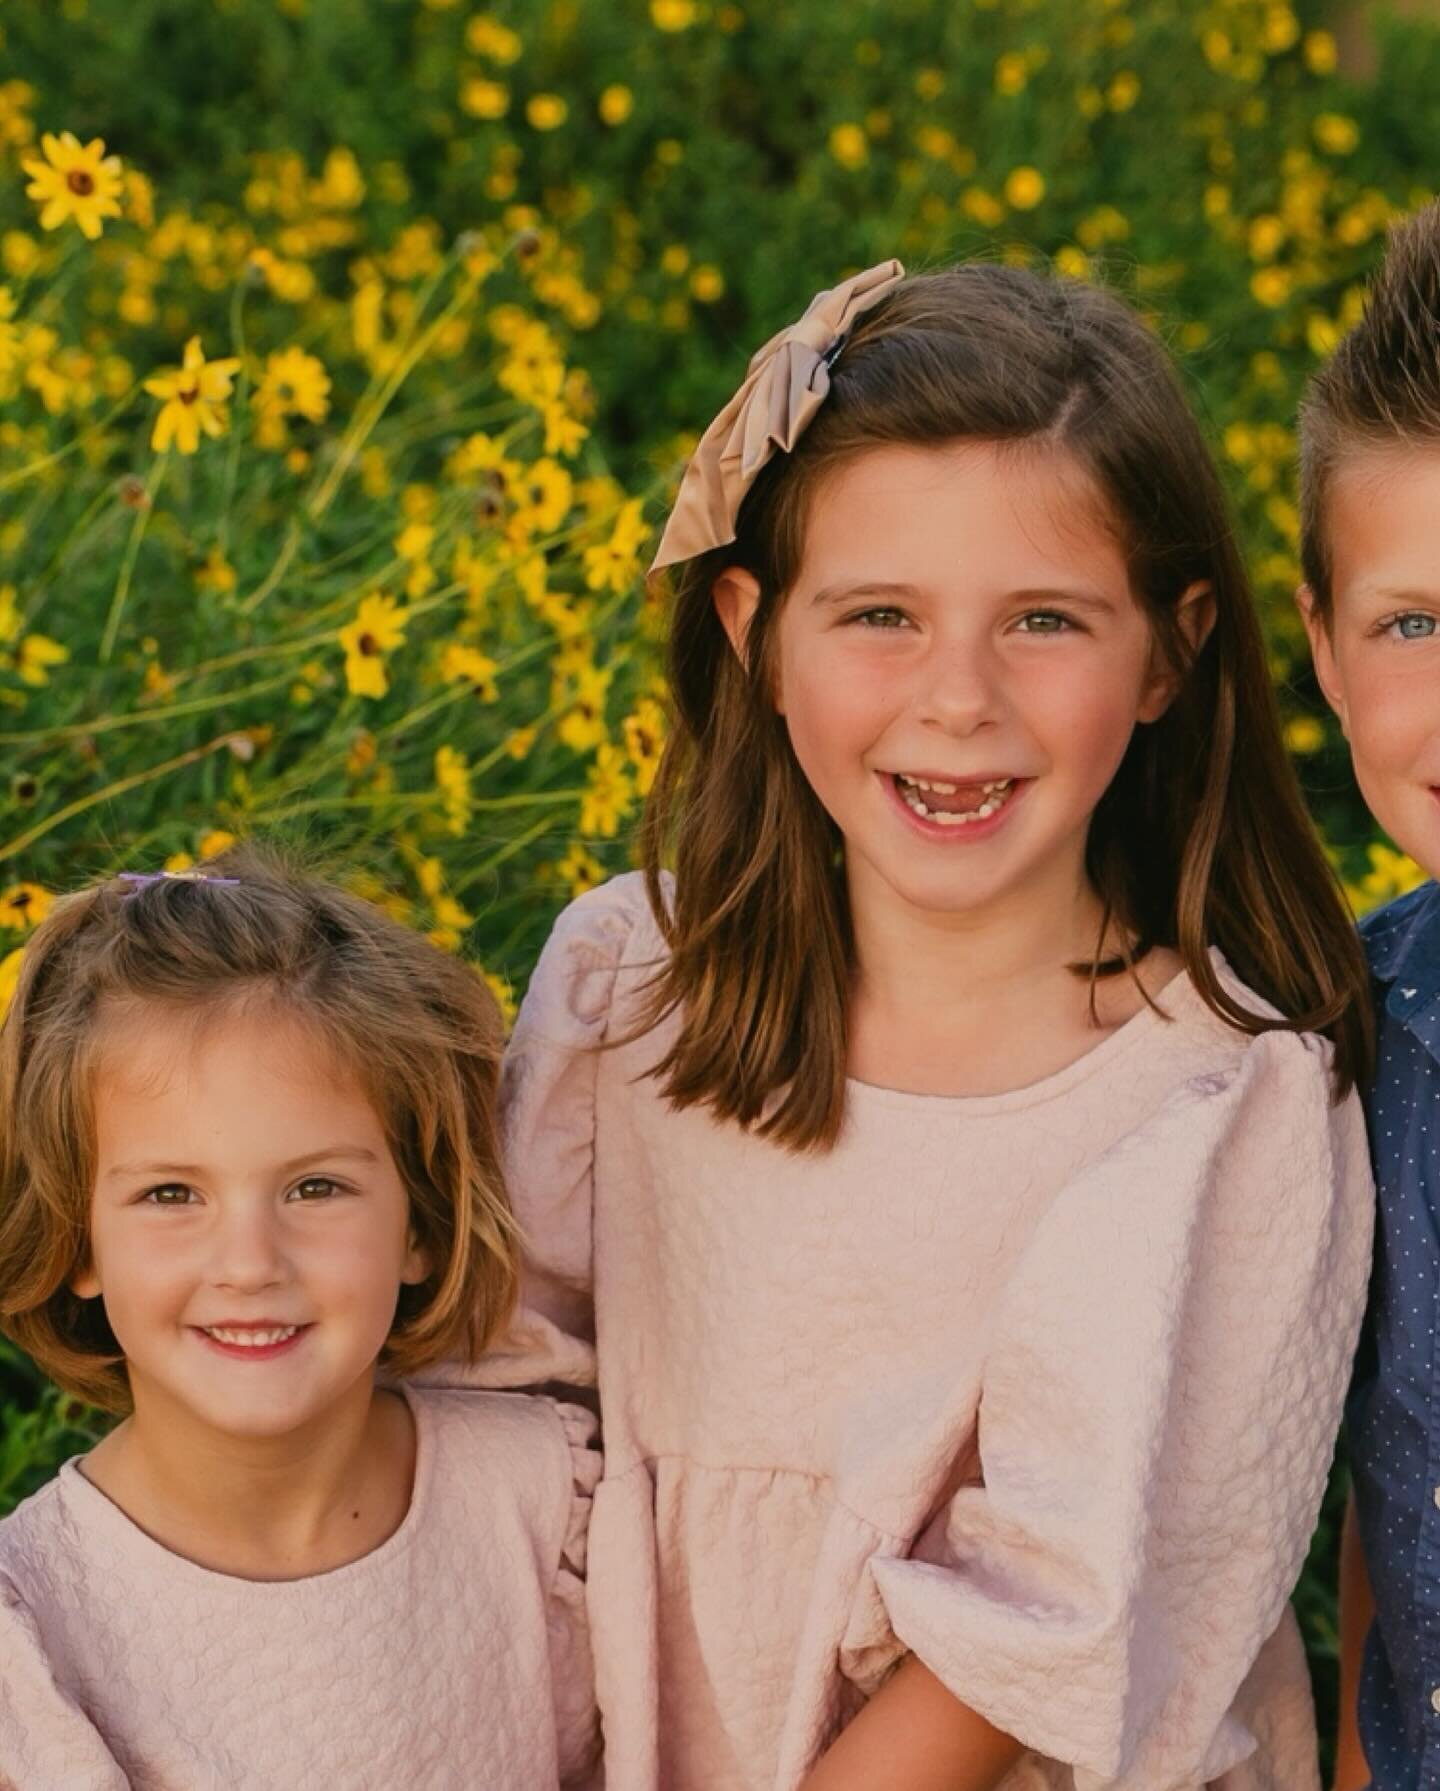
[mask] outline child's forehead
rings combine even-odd
[[[91,1066],[97,1085],[157,1095],[183,1084],[207,1067],[240,1065],[292,1084],[345,1089],[359,1086],[356,1066],[321,1029],[274,993],[257,991],[248,996],[198,1003],[136,998],[107,1002],[98,1013],[91,1043]]]
[[[1329,539],[1333,586],[1337,602],[1440,593],[1440,442],[1386,444],[1354,450],[1336,467],[1330,483],[1325,526]]]

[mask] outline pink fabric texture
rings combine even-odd
[[[209,1571],[160,1547],[85,1479],[74,1461],[0,1525],[0,1786],[28,1791],[360,1791],[370,1787],[426,1786],[426,1791],[546,1791],[592,1778],[595,1734],[583,1584],[585,1533],[599,1463],[589,1414],[544,1400],[481,1392],[410,1390],[419,1446],[412,1506],[399,1530],[376,1551],[344,1567],[304,1580],[257,1583]]]
[[[914,1652],[965,1702],[1027,1745],[1004,1791],[1312,1791],[1319,1781],[1305,1663],[1288,1603],[1316,1517],[1364,1302],[1373,1193],[1358,1102],[1331,1105],[1326,1046],[1283,1031],[1250,1039],[1211,1016],[1187,978],[1088,1055],[1037,1085],[1000,1096],[948,1100],[852,1083],[846,1132],[833,1154],[793,1155],[663,1100],[650,1076],[659,1038],[593,1050],[633,1029],[636,996],[665,950],[638,877],[623,877],[575,902],[558,923],[525,1000],[504,1073],[507,1167],[531,1253],[525,1312],[487,1375],[502,1384],[594,1378],[596,1357],[606,1449],[590,1539],[589,1599],[610,1791],[789,1791],[906,1650]]]

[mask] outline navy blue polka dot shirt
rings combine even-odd
[[[1432,881],[1368,918],[1361,927],[1374,976],[1380,1055],[1368,1114],[1378,1193],[1376,1256],[1371,1299],[1346,1414],[1358,1515],[1378,1611],[1365,1648],[1359,1707],[1360,1729],[1375,1791],[1440,1791],[1440,1359],[1435,1346],[1440,1307],[1440,890]]]

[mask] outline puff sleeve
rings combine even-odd
[[[6,1576],[0,1574],[0,1791],[30,1791],[37,1787],[65,1787],[67,1791],[129,1791],[129,1780],[87,1715],[58,1682],[46,1656],[37,1625],[20,1592]]]
[[[507,1180],[525,1246],[520,1308],[505,1338],[467,1378],[496,1388],[554,1384],[577,1388],[595,1385],[592,1255],[596,1083],[602,1048],[611,1034],[612,1004],[618,972],[638,931],[651,923],[643,876],[630,873],[577,898],[558,918],[530,983],[505,1056],[501,1087],[503,1149]]]
[[[1326,1049],[1315,1040],[1277,1031],[1248,1042],[1234,1067],[1182,1083],[1159,1110],[1065,1187],[1031,1241],[1006,1292],[984,1368],[979,1421],[980,1482],[957,1490],[905,1559],[875,1558],[849,1641],[850,1666],[903,1650],[912,1651],[964,1702],[1039,1755],[1071,1767],[1077,1791],[1196,1791],[1246,1758],[1255,1746],[1236,1696],[1283,1619],[1320,1506],[1366,1290],[1374,1198],[1358,1100],[1332,1104]]]

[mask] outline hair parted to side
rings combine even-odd
[[[425,1282],[400,1290],[396,1319],[380,1362],[402,1375],[448,1355],[477,1356],[510,1314],[517,1282],[517,1242],[497,1149],[496,1098],[503,1025],[488,988],[470,968],[363,900],[291,867],[274,852],[245,844],[206,864],[206,875],[239,879],[234,885],[175,878],[137,884],[109,881],[59,900],[27,944],[15,996],[0,1032],[0,1328],[64,1388],[107,1409],[124,1410],[130,1403],[125,1365],[98,1299],[80,1300],[69,1285],[86,1263],[94,1165],[93,1082],[104,1053],[103,1021],[113,1013],[222,1015],[230,1004],[268,1003],[305,1025],[370,1094],[409,1196],[412,1229],[431,1266]]]
[[[676,1105],[700,1104],[795,1149],[831,1146],[843,1125],[852,944],[840,835],[804,778],[773,700],[778,615],[801,566],[809,504],[820,483],[843,462],[885,444],[1024,443],[1066,451],[1086,472],[1109,508],[1158,647],[1184,680],[1165,716],[1139,728],[1091,823],[1086,861],[1107,918],[1143,952],[1158,944],[1175,948],[1209,1008],[1251,1035],[1280,1026],[1324,1032],[1334,1041],[1336,1091],[1346,1091],[1369,1064],[1370,1028],[1364,960],[1337,882],[1314,835],[1283,747],[1257,618],[1216,470],[1164,350],[1127,305],[1098,288],[979,262],[909,278],[859,322],[833,365],[831,394],[793,450],[765,466],[740,507],[736,542],[675,568],[669,664],[675,723],[646,814],[643,839],[650,900],[671,948],[651,987],[645,1024],[678,1014],[679,1029],[656,1071]],[[711,601],[715,578],[738,564],[762,587],[742,667]],[[1192,660],[1175,615],[1181,594],[1199,580],[1213,589],[1216,625]],[[1223,987],[1207,954],[1212,943],[1283,1020],[1254,1014]],[[674,862],[673,900],[662,887],[662,865]]]
[[[1363,315],[1341,341],[1330,361],[1311,378],[1300,411],[1302,568],[1320,618],[1328,624],[1333,604],[1331,548],[1325,523],[1335,471],[1347,458],[1378,449],[1411,446],[1440,447],[1440,201],[1435,201],[1392,229],[1383,261],[1368,290]]]

